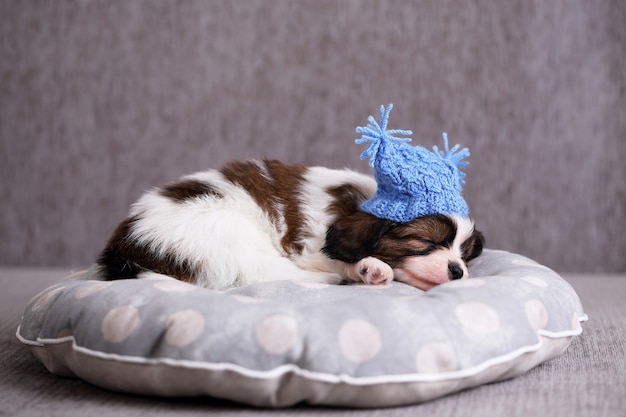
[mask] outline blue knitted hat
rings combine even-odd
[[[387,130],[388,115],[393,107],[390,103],[386,109],[381,105],[380,114],[380,126],[371,115],[367,127],[357,127],[356,132],[362,134],[361,138],[354,141],[358,144],[371,142],[369,146],[361,155],[361,160],[370,157],[369,165],[374,168],[374,175],[378,185],[376,194],[360,206],[361,210],[377,217],[399,222],[407,222],[421,216],[436,214],[456,214],[466,218],[469,213],[468,207],[461,195],[465,174],[459,168],[467,166],[469,162],[461,161],[470,155],[468,148],[459,150],[459,144],[449,150],[447,134],[443,133],[445,151],[440,151],[435,145],[432,151],[420,146],[411,146],[406,143],[412,140],[407,137],[397,137],[393,135],[407,136],[413,133],[407,130]]]

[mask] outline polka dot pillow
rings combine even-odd
[[[219,293],[172,280],[122,280],[113,282],[89,281],[89,271],[44,290],[29,303],[16,335],[53,374],[78,377],[106,389],[141,394],[169,396],[193,396],[206,395],[262,406],[287,406],[301,402],[358,407],[378,407],[416,403],[481,384],[513,377],[565,351],[573,337],[582,331],[580,323],[586,319],[577,296],[569,284],[551,270],[521,256],[499,251],[487,251],[469,266],[473,278],[451,282],[425,292],[397,282],[385,287],[360,285],[340,286],[284,281],[262,283]]]

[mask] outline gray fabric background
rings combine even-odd
[[[626,271],[626,183],[626,3],[622,1],[393,1],[286,1],[4,1],[0,1],[0,264],[40,266],[85,265],[91,263],[115,226],[144,189],[187,173],[212,167],[229,159],[268,156],[289,162],[370,170],[358,157],[362,148],[353,144],[354,128],[389,101],[395,104],[390,126],[414,131],[414,142],[430,147],[441,142],[441,131],[447,131],[452,142],[468,146],[472,153],[465,194],[479,228],[485,232],[490,247],[520,252],[562,272]]]

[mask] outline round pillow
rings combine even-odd
[[[265,282],[222,292],[201,288],[170,279],[103,281],[89,280],[90,270],[50,287],[35,297],[28,305],[16,335],[54,375],[78,377],[103,388],[130,393],[165,396],[210,396],[261,406],[281,407],[303,402],[335,406],[376,407],[417,403],[467,388],[516,376],[562,353],[582,330],[580,322],[587,320],[578,297],[570,285],[551,270],[527,258],[507,252],[487,250],[469,265],[472,278],[443,284],[425,292],[398,282],[386,286],[332,285],[292,281]]]

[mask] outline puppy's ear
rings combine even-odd
[[[477,257],[482,253],[485,242],[484,236],[480,231],[474,230],[470,237],[466,241],[462,243],[461,248],[462,254],[462,258],[466,263]]]
[[[379,242],[384,234],[397,224],[389,220],[381,219],[369,214],[362,212],[355,212],[353,214],[340,218],[333,223],[327,231],[325,245],[321,251],[331,258],[350,263],[356,262],[366,257],[371,256],[377,251]]]

